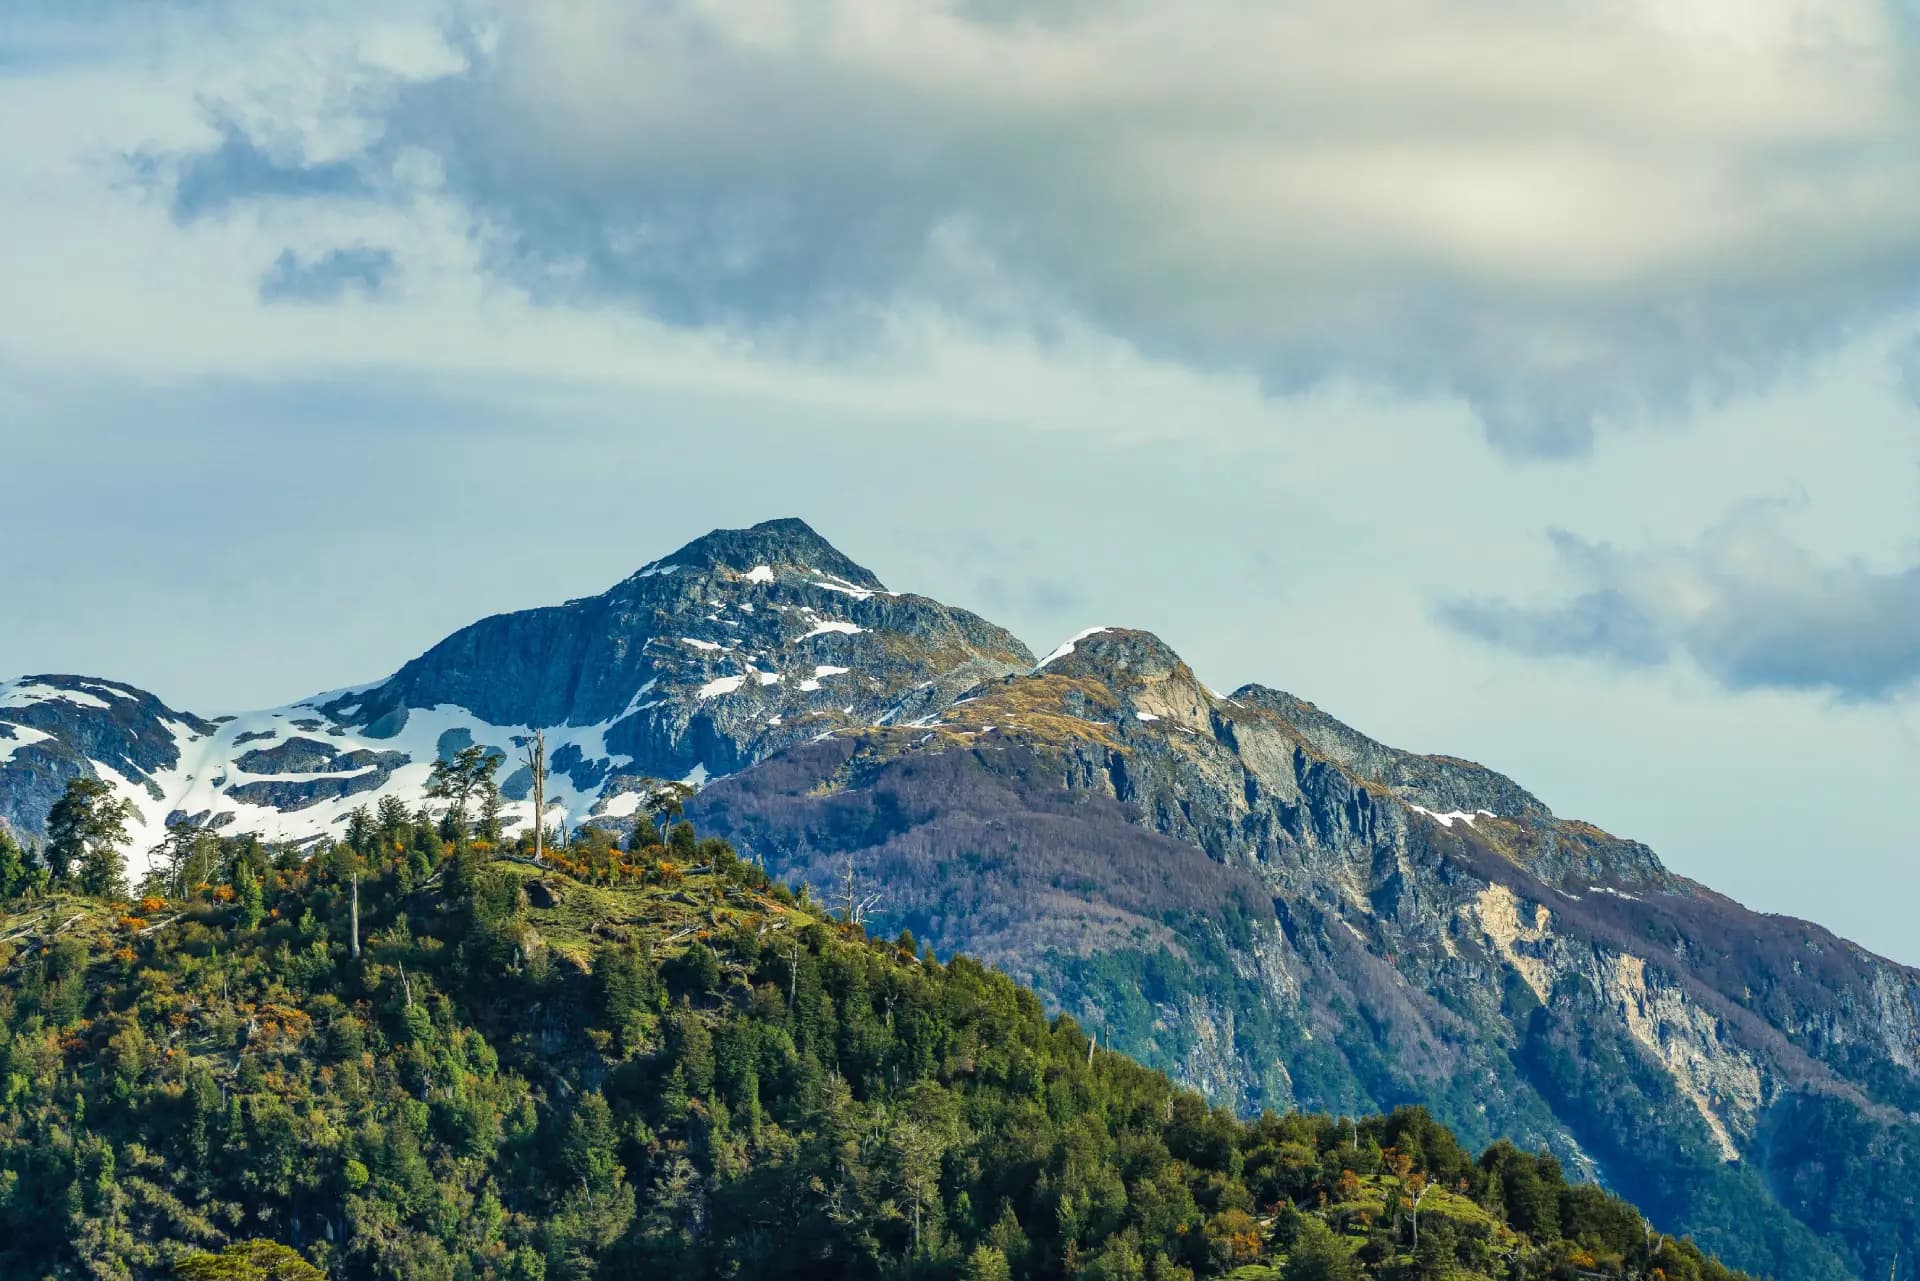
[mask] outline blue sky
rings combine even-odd
[[[1874,0],[1532,5],[1312,0],[1302,5],[802,0],[423,4],[24,3],[0,14],[0,114],[20,122],[0,159],[0,584],[0,671],[80,670],[132,680],[206,714],[376,677],[476,615],[594,592],[708,527],[800,514],[891,583],[982,610],[1041,648],[1095,622],[1154,628],[1219,688],[1255,679],[1295,691],[1389,742],[1478,758],[1758,908],[1812,916],[1871,946],[1920,963],[1905,908],[1920,892],[1911,810],[1920,763],[1920,70],[1914,11]]]

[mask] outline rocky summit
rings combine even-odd
[[[599,596],[488,618],[457,632],[383,681],[263,711],[207,718],[173,711],[151,696],[116,683],[71,677],[27,677],[0,689],[0,817],[30,837],[39,834],[50,802],[77,773],[98,774],[135,803],[138,836],[157,842],[169,822],[186,819],[278,840],[309,840],[340,831],[350,811],[391,794],[417,804],[435,759],[476,742],[497,750],[511,817],[530,818],[530,776],[516,764],[533,729],[544,730],[551,769],[549,823],[631,816],[647,783],[666,778],[698,782],[738,771],[785,748],[841,730],[924,716],[980,682],[1031,666],[1032,654],[1010,634],[969,613],[917,596],[894,593],[798,520],[775,520],[744,530],[714,532],[647,566]]]
[[[0,686],[0,818],[32,838],[68,779],[91,773],[134,801],[147,842],[183,818],[286,842],[336,834],[353,809],[390,795],[417,805],[433,761],[475,742],[513,762],[536,727],[549,743],[554,821],[624,826],[661,778],[704,787],[690,807],[698,824],[825,897],[853,878],[885,927],[992,960],[1122,1049],[1241,1109],[1300,1106],[1352,1112],[1422,1102],[1474,1144],[1507,1136],[1637,1200],[1665,1231],[1692,1234],[1733,1263],[1776,1277],[1879,1278],[1920,1249],[1908,1174],[1920,1157],[1920,975],[1799,920],[1756,914],[1667,869],[1650,848],[1553,812],[1514,780],[1467,760],[1402,752],[1368,738],[1302,698],[1260,685],[1213,692],[1156,636],[1118,628],[1084,632],[1038,660],[1012,635],[971,613],[891,590],[796,519],[706,535],[595,597],[487,619],[456,633],[382,682],[245,715],[196,717],[111,680],[41,675]],[[517,821],[527,821],[530,777],[510,763],[501,773]]]

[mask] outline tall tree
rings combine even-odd
[[[100,779],[81,777],[70,780],[65,792],[49,811],[46,859],[56,881],[72,880],[83,893],[120,896],[125,894],[125,866],[122,848],[128,841],[127,823],[135,816],[131,801],[114,796],[110,787]]]
[[[1301,1230],[1282,1274],[1283,1281],[1357,1281],[1360,1272],[1347,1245],[1319,1218],[1308,1218],[1301,1225]]]
[[[11,899],[25,893],[30,883],[32,870],[29,865],[24,851],[4,825],[0,825],[0,899]]]
[[[491,844],[497,845],[502,840],[504,803],[498,784],[490,773],[483,781],[480,790],[480,808],[479,829],[481,837]]]
[[[482,796],[494,786],[494,775],[504,758],[475,743],[435,762],[429,776],[426,789],[427,796],[450,801],[442,834],[445,839],[460,839],[468,832],[468,808],[476,795]]]
[[[184,897],[198,887],[211,882],[218,871],[220,852],[217,837],[208,827],[190,820],[182,820],[168,825],[166,837],[151,850],[149,878],[157,878],[164,892],[176,898]]]
[[[543,863],[546,764],[546,751],[543,731],[537,729],[525,746],[522,760],[531,775],[533,809],[534,859],[536,864]]]
[[[359,855],[364,856],[370,852],[373,846],[375,826],[373,815],[365,805],[360,805],[349,813],[344,842]]]
[[[375,813],[375,820],[382,840],[388,850],[394,852],[401,848],[402,838],[407,835],[412,823],[412,818],[404,801],[393,795],[385,795],[379,800]]]

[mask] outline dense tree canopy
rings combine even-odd
[[[535,1281],[615,1277],[1258,1278],[1317,1281],[1631,1277],[1723,1281],[1731,1275],[1689,1244],[1652,1233],[1633,1210],[1594,1187],[1567,1183],[1555,1161],[1500,1145],[1475,1158],[1418,1108],[1365,1119],[1266,1115],[1247,1123],[1120,1056],[1097,1050],[1070,1018],[1050,1018],[1032,993],[963,956],[941,964],[907,935],[880,942],[772,882],[723,843],[644,823],[628,848],[587,827],[543,865],[438,818],[387,806],[355,816],[344,841],[305,854],[186,828],[171,834],[138,902],[80,894],[71,863],[53,894],[0,857],[9,902],[0,908],[0,1275],[30,1277],[304,1277]],[[362,955],[348,948],[356,880]]]

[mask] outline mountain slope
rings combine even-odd
[[[706,790],[693,812],[783,874],[831,885],[850,863],[891,896],[892,916],[941,948],[976,949],[1081,1017],[1110,1025],[1116,1045],[1242,1106],[1381,1107],[1419,1099],[1477,1142],[1502,1134],[1552,1150],[1748,1266],[1786,1276],[1878,1275],[1915,1242],[1914,1206],[1875,1190],[1918,1150],[1920,976],[1802,922],[1757,915],[1666,870],[1647,847],[1556,816],[1512,781],[1471,762],[1403,753],[1373,742],[1296,697],[1250,685],[1225,698],[1207,691],[1169,649],[1146,633],[1106,630],[1077,638],[1034,670],[989,683],[923,725],[848,733]],[[1846,1180],[1818,1196],[1804,1170],[1810,1154]],[[1864,1197],[1883,1205],[1866,1225],[1829,1207]],[[1844,1153],[1825,1150],[1812,1125],[1845,1127]]]
[[[137,807],[137,855],[161,838],[169,819],[189,818],[222,829],[296,841],[340,832],[349,812],[389,794],[416,803],[437,757],[478,741],[510,762],[501,774],[514,821],[530,817],[530,777],[515,764],[534,728],[545,730],[552,770],[550,823],[632,814],[644,778],[704,778],[729,772],[825,732],[923,715],[979,681],[1028,667],[1033,657],[1016,638],[973,615],[914,595],[895,594],[796,519],[704,536],[597,597],[490,618],[454,634],[383,681],[274,709],[209,719],[181,713],[130,687],[84,678],[34,676],[0,687],[0,819],[32,838],[40,834],[47,808],[72,776],[85,772],[106,778]]]
[[[1035,996],[963,956],[942,964],[902,941],[870,941],[686,827],[625,852],[586,839],[543,869],[440,843],[432,828],[400,825],[277,869],[248,841],[221,844],[217,890],[152,908],[156,921],[116,919],[120,905],[70,898],[0,908],[0,1276],[152,1277],[199,1253],[197,1276],[266,1275],[223,1269],[202,1251],[310,1256],[338,1281],[471,1277],[515,1281],[609,1278],[1029,1278],[1443,1281],[1512,1276],[1736,1280],[1690,1244],[1655,1235],[1631,1208],[1504,1144],[1475,1159],[1419,1109],[1366,1119],[1269,1115],[1245,1124],[1120,1056],[1097,1051],[1070,1019],[1048,1020]]]
[[[245,717],[201,720],[123,686],[62,676],[0,690],[0,814],[31,835],[71,773],[97,771],[140,803],[149,835],[174,814],[282,840],[338,835],[351,809],[388,794],[416,803],[434,757],[474,741],[514,750],[538,726],[552,747],[554,818],[629,828],[646,776],[711,780],[690,811],[784,877],[837,888],[849,869],[884,901],[887,926],[906,925],[940,951],[981,954],[1135,1054],[1242,1110],[1293,1105],[1353,1111],[1422,1102],[1476,1145],[1508,1136],[1635,1197],[1664,1229],[1689,1231],[1743,1266],[1787,1277],[1874,1277],[1920,1248],[1920,1216],[1902,1171],[1920,1156],[1920,976],[1801,921],[1757,915],[1669,871],[1647,847],[1557,815],[1513,780],[1472,762],[1393,750],[1288,693],[1253,685],[1219,696],[1154,636],[1119,628],[1084,632],[1037,663],[1019,641],[976,616],[886,588],[796,520],[701,538],[597,597],[481,621],[376,684]]]

